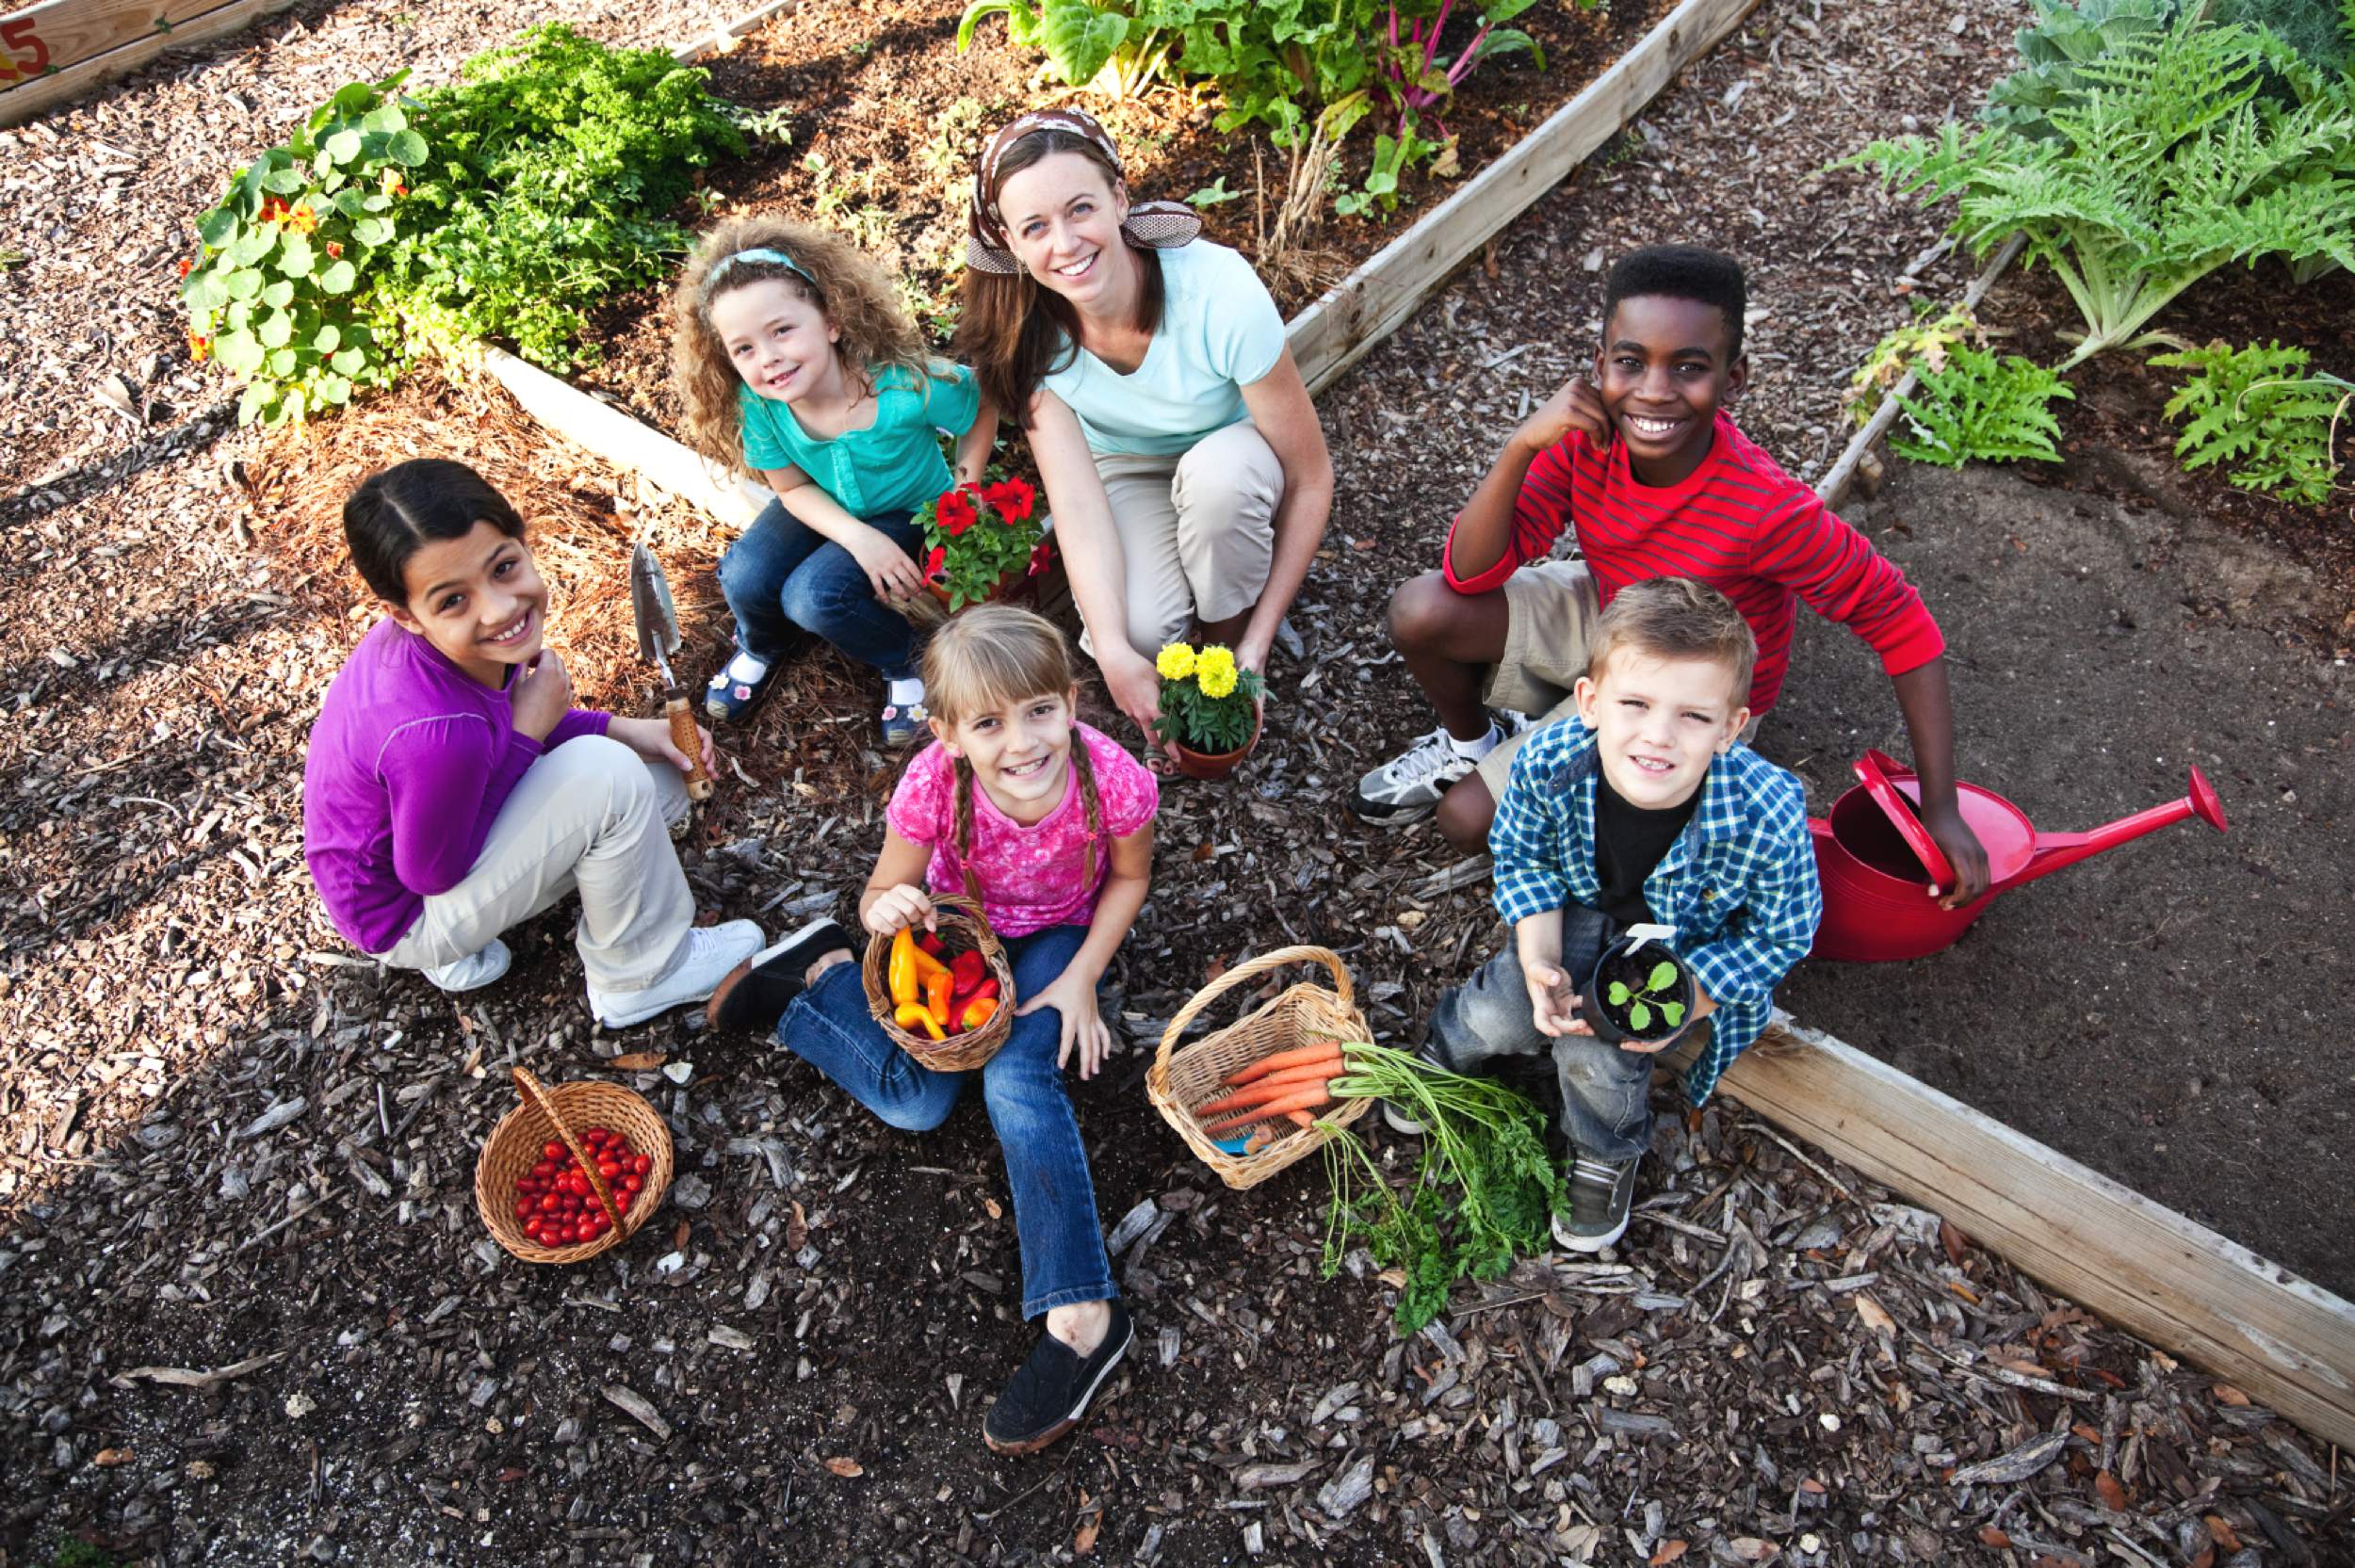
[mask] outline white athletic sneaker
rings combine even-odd
[[[480,949],[444,965],[423,971],[426,978],[438,988],[449,993],[468,992],[490,984],[506,975],[512,963],[512,952],[503,940],[495,937]]]
[[[604,1028],[621,1028],[643,1022],[673,1009],[706,1001],[731,969],[758,952],[766,943],[765,933],[754,920],[732,920],[713,927],[690,929],[688,952],[668,977],[651,987],[632,992],[604,992],[593,984],[586,988],[592,1013]]]
[[[1350,802],[1358,817],[1382,825],[1399,825],[1418,820],[1433,813],[1447,790],[1478,767],[1478,760],[1462,754],[1443,725],[1418,738],[1405,752],[1361,777]]]

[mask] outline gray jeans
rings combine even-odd
[[[1660,1053],[1634,1052],[1585,1036],[1548,1037],[1537,1030],[1518,950],[1509,934],[1503,947],[1465,983],[1443,994],[1428,1025],[1425,1051],[1437,1064],[1457,1073],[1499,1078],[1530,1090],[1578,1152],[1614,1163],[1637,1158],[1648,1149],[1653,1127],[1648,1091]],[[1574,905],[1565,910],[1564,968],[1580,986],[1617,928],[1607,917]],[[1551,1058],[1554,1094],[1544,1093],[1544,1062]]]

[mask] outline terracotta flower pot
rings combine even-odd
[[[1250,736],[1241,747],[1227,752],[1209,753],[1197,751],[1180,741],[1173,742],[1177,768],[1183,776],[1205,781],[1224,780],[1256,747],[1263,727],[1263,713],[1255,713],[1254,725]]]
[[[1005,572],[983,599],[970,601],[958,608],[971,608],[975,604],[1016,602],[1031,580],[1030,575],[1018,567]],[[938,580],[927,577],[923,583],[926,590],[945,611],[949,609],[950,595],[949,590]]]

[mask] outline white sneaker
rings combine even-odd
[[[512,952],[503,940],[495,937],[479,950],[441,966],[423,971],[425,978],[441,990],[451,993],[468,992],[487,985],[500,978],[508,972],[512,962]]]
[[[592,984],[586,988],[591,1010],[598,1024],[607,1028],[620,1028],[642,1023],[671,1010],[706,1000],[729,971],[763,948],[767,938],[755,921],[736,920],[706,928],[690,928],[688,951],[668,977],[651,987],[630,992],[606,992]]]
[[[1350,801],[1358,817],[1382,825],[1405,824],[1430,815],[1450,787],[1475,769],[1479,760],[1462,754],[1443,725],[1418,738],[1405,752],[1361,778]]]

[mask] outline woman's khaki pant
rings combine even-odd
[[[1166,643],[1185,639],[1194,622],[1224,621],[1256,605],[1266,584],[1272,558],[1275,513],[1284,493],[1284,473],[1275,452],[1247,421],[1212,433],[1181,455],[1097,454],[1095,458],[1123,549],[1129,641],[1148,660]]]

